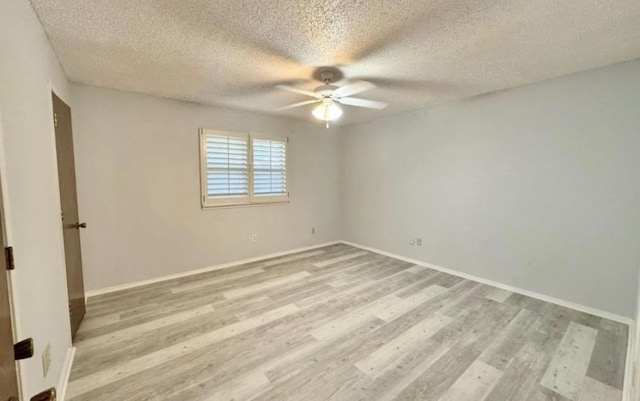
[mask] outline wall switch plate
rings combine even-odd
[[[417,246],[422,246],[422,238],[417,238],[416,241]]]
[[[253,234],[251,238],[252,242],[257,242],[258,238],[257,234]]]
[[[413,246],[415,242],[414,239],[415,238],[411,238],[409,241],[409,245],[412,245]]]
[[[43,375],[46,379],[51,363],[51,347],[49,342],[46,347],[42,353],[42,359]]]

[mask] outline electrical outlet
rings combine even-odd
[[[253,234],[251,238],[252,242],[257,242],[258,238],[258,235],[257,234]]]
[[[42,359],[43,375],[46,379],[51,363],[51,350],[50,343],[48,343],[46,347],[42,353]]]
[[[312,227],[311,230],[311,234],[316,234],[316,230],[315,227]]]
[[[415,242],[414,239],[415,238],[411,238],[409,241],[409,245],[412,245],[413,246]]]
[[[416,241],[417,246],[422,246],[422,238],[417,238]]]

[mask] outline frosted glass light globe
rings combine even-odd
[[[342,109],[331,99],[323,99],[322,103],[315,108],[312,112],[313,116],[320,120],[325,121],[332,121],[339,118],[343,113]]]

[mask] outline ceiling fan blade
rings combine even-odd
[[[365,81],[355,81],[357,82],[350,83],[341,87],[334,91],[334,94],[339,97],[345,97],[353,95],[367,91],[375,88],[376,87],[373,83]]]
[[[291,86],[285,85],[277,85],[276,88],[287,91],[291,92],[305,95],[313,97],[317,97],[316,93],[302,89]]]
[[[346,105],[366,108],[375,109],[383,109],[387,107],[387,103],[382,102],[357,98],[343,97],[338,100],[339,103]]]
[[[281,111],[293,108],[304,106],[310,104],[321,102],[321,100],[319,99],[313,99],[315,100],[310,100],[297,103],[293,104],[283,107],[274,110],[277,111]]]

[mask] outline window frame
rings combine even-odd
[[[205,209],[225,207],[236,207],[288,203],[289,201],[289,171],[290,165],[289,158],[289,138],[285,136],[272,135],[250,132],[241,132],[201,128],[199,133],[200,161],[201,207]],[[248,182],[248,194],[245,196],[232,196],[213,198],[208,196],[208,182],[207,151],[206,140],[208,135],[224,136],[247,139],[247,160]],[[285,195],[272,195],[254,196],[253,141],[255,139],[285,142],[285,175],[286,179],[285,184]]]

